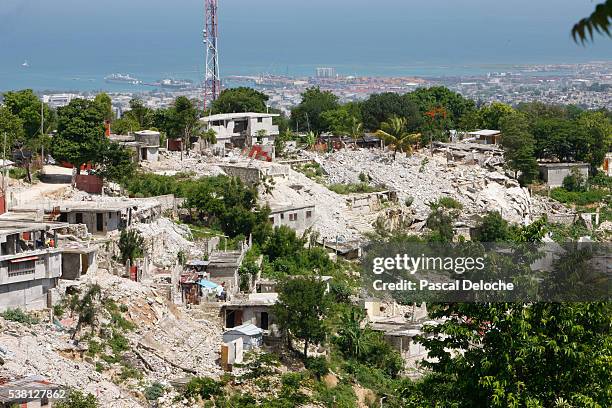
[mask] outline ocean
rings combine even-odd
[[[511,70],[515,64],[579,63],[597,60],[610,60],[612,56],[612,41],[602,36],[587,46],[576,45],[570,38],[569,30],[577,19],[591,12],[594,4],[588,1],[520,0],[504,3],[485,0],[439,0],[431,1],[377,0],[310,0],[306,2],[290,2],[279,0],[219,0],[221,76],[269,74],[312,77],[317,66],[332,66],[341,75],[377,76],[419,76],[434,77],[483,74]],[[107,0],[100,2],[84,2],[80,0],[0,0],[0,90],[31,88],[40,91],[147,91],[149,87],[106,83],[103,77],[115,73],[129,74],[148,83],[167,77],[200,81],[204,60],[202,38],[202,0],[185,0],[170,2],[163,0]],[[27,69],[21,66],[26,59],[30,65]]]

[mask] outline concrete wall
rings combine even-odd
[[[241,181],[247,185],[251,186],[256,184],[260,182],[261,178],[261,173],[260,169],[256,168],[249,167],[227,166],[220,166],[227,175],[231,177],[238,177]]]
[[[225,315],[232,311],[242,311],[242,324],[252,324],[257,327],[262,328],[262,324],[261,317],[262,313],[268,313],[268,329],[265,330],[273,332],[276,330],[276,326],[275,322],[274,317],[269,306],[239,306],[235,307],[229,306],[225,310]],[[223,326],[228,329],[231,329],[228,327],[226,327],[226,319],[224,315],[223,322]]]
[[[47,295],[48,291],[56,286],[56,279],[38,279],[4,285],[0,285],[0,311],[4,311],[9,308],[18,308],[26,310],[39,310],[47,307]]]
[[[157,162],[159,159],[159,147],[146,147],[146,152],[147,150],[146,157],[146,161],[153,162]]]
[[[159,147],[160,143],[160,133],[156,131],[144,130],[146,131],[139,131],[135,132],[134,137],[136,141],[143,143],[147,146],[152,147]]]
[[[39,258],[34,261],[34,269],[33,273],[22,274],[9,276],[9,270],[10,260],[5,260],[0,263],[0,285],[11,284],[33,280],[49,278],[57,278],[61,276],[62,272],[61,253],[56,250],[50,250],[52,251],[40,253],[35,251],[30,254],[28,253],[23,253],[18,256],[13,257],[10,259],[17,259],[35,255]]]
[[[75,210],[67,213],[67,222],[71,224],[78,224],[77,219],[77,215],[78,213],[82,214],[82,224],[86,224],[88,232],[93,234],[98,233],[105,233],[119,229],[121,222],[121,212],[114,211],[110,212],[101,210],[95,211],[81,211]],[[103,220],[103,228],[98,231],[97,224],[97,214],[102,214]]]
[[[80,279],[82,275],[89,273],[95,273],[97,270],[97,251],[93,251],[88,253],[68,253],[64,252],[62,255],[62,273],[61,278],[68,280],[76,280]]]
[[[589,164],[569,163],[560,163],[553,165],[540,165],[540,174],[542,179],[551,187],[558,187],[562,186],[564,178],[571,174],[572,168],[577,168],[586,180],[589,175]]]
[[[313,225],[315,218],[315,205],[297,209],[284,209],[281,211],[273,211],[270,215],[270,221],[272,221],[274,227],[279,227],[284,225],[298,231],[302,231]]]

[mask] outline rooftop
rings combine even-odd
[[[263,118],[276,117],[280,116],[279,114],[263,113],[246,112],[244,113],[228,113],[212,115],[200,119],[204,122],[216,121],[223,120],[232,120],[254,118]]]
[[[0,219],[0,235],[5,235],[35,231],[49,231],[68,227],[69,223],[55,222],[35,222],[24,220],[7,219],[3,215]]]
[[[263,333],[263,330],[252,324],[244,324],[227,330],[224,334],[241,334],[251,336],[255,335],[259,335]]]
[[[484,130],[480,130],[467,133],[470,135],[477,136],[491,136],[496,135],[501,133],[502,132],[498,130],[482,129]]]

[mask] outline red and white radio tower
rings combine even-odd
[[[204,85],[204,109],[206,110],[207,104],[207,100],[213,101],[219,96],[221,85],[219,70],[218,43],[218,0],[204,0],[205,4],[205,16],[204,39],[206,50]]]

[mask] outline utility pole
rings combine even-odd
[[[44,167],[45,162],[44,147],[44,103],[45,102],[41,101],[41,158],[43,169]]]
[[[221,83],[219,66],[218,45],[218,0],[204,0],[205,15],[204,16],[204,29],[205,59],[204,88],[204,112],[207,108],[207,101],[209,98],[211,102],[217,99],[220,93]]]

